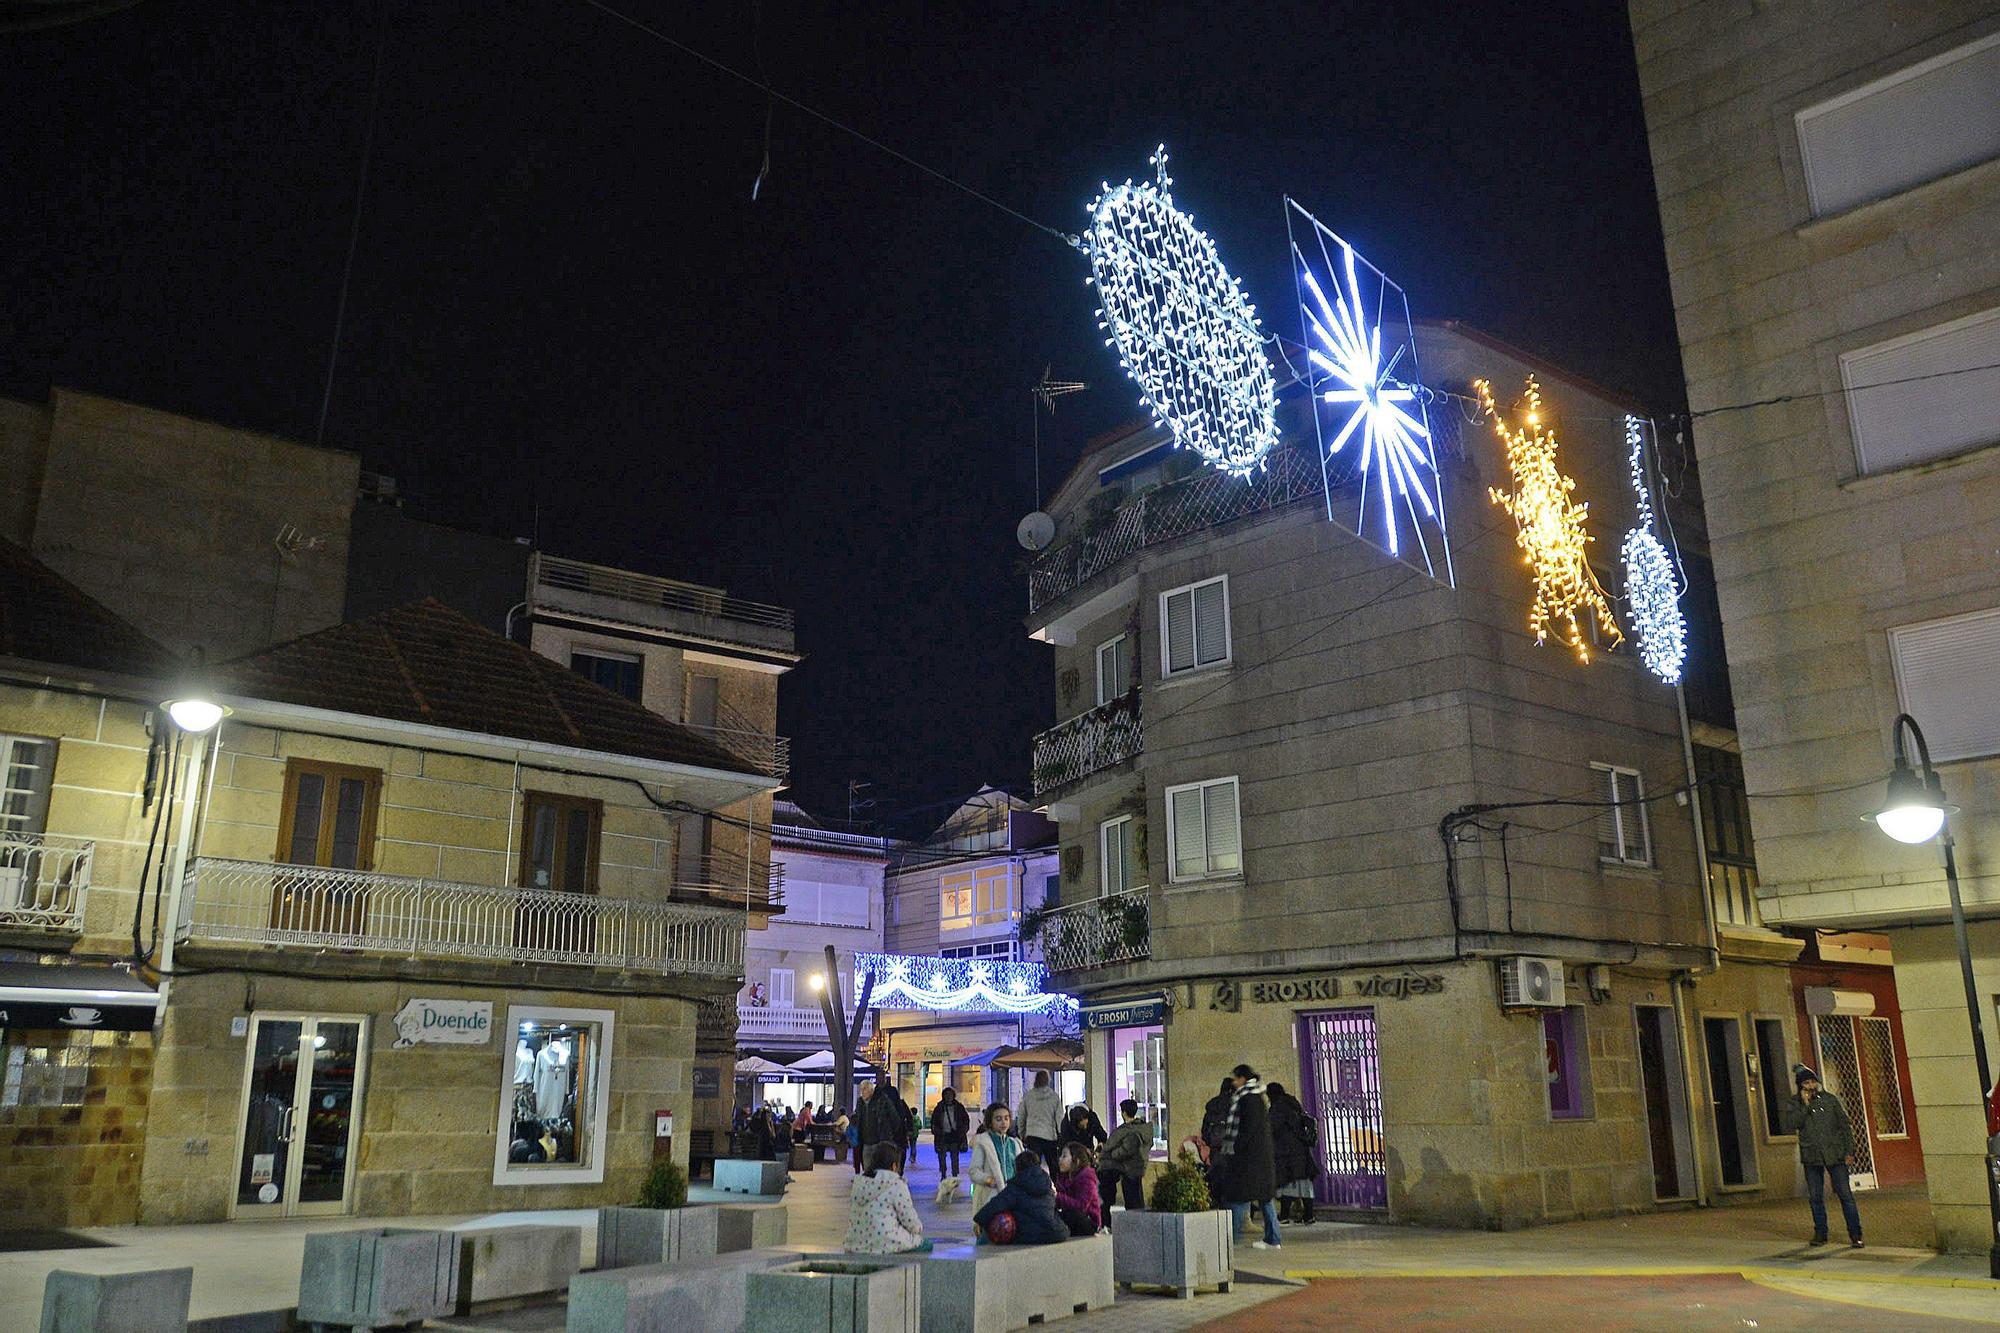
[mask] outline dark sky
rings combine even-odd
[[[1054,719],[1047,651],[1027,639],[1014,524],[1032,503],[1029,390],[1044,367],[1093,385],[1044,424],[1044,490],[1052,489],[1085,438],[1133,414],[1137,395],[1095,333],[1083,258],[1041,232],[782,105],[771,120],[769,177],[752,203],[766,116],[763,96],[575,0],[317,4],[147,1],[119,14],[0,41],[0,392],[39,401],[55,383],[311,441],[317,427],[379,34],[386,34],[374,153],[326,441],[399,478],[416,515],[514,536],[538,528],[545,549],[727,586],[734,594],[796,607],[805,662],[782,687],[798,799],[835,813],[848,777],[870,778],[887,814],[1026,777],[1031,734]],[[1292,320],[1282,198],[1289,191],[1407,288],[1418,316],[1460,317],[1671,412],[1683,395],[1624,5],[1605,0],[1457,3],[707,5],[616,0],[618,7],[1036,218],[1075,231],[1101,179],[1143,175],[1154,143],[1170,144],[1177,191],[1276,328]]]

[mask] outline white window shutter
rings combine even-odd
[[[1210,872],[1233,871],[1241,866],[1241,848],[1237,789],[1235,781],[1213,783],[1202,790],[1207,867]]]
[[[1170,672],[1186,670],[1196,666],[1195,622],[1192,591],[1182,591],[1168,595],[1165,602],[1166,614],[1167,667]]]
[[[1890,643],[1901,705],[1922,727],[1932,758],[1939,762],[2000,754],[2000,607],[1890,630]]]
[[[1840,364],[1859,471],[1865,474],[1888,471],[2000,441],[2000,325],[2000,307],[1841,356]]]
[[[1193,591],[1197,662],[1204,665],[1222,660],[1228,655],[1228,636],[1225,585],[1219,581],[1198,586]]]
[[[1651,858],[1647,810],[1643,802],[1643,790],[1640,776],[1635,773],[1620,773],[1615,775],[1621,803],[1619,809],[1623,848],[1623,859],[1634,863],[1651,864]]]
[[[1204,874],[1206,849],[1203,827],[1202,794],[1200,789],[1192,787],[1170,794],[1169,822],[1175,875],[1179,878],[1195,878]]]
[[[1615,806],[1607,805],[1599,808],[1596,814],[1595,825],[1599,857],[1608,860],[1621,859],[1621,848],[1619,812]],[[1596,799],[1613,803],[1619,799],[1617,776],[1610,768],[1598,768],[1599,788]]]

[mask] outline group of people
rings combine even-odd
[[[1191,1145],[1205,1165],[1212,1199],[1231,1208],[1238,1232],[1254,1210],[1261,1214],[1264,1235],[1250,1244],[1257,1249],[1282,1247],[1281,1223],[1314,1223],[1318,1126],[1296,1098],[1276,1082],[1265,1084],[1248,1064],[1238,1064],[1206,1105],[1199,1138]]]

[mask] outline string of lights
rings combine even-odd
[[[1645,477],[1643,429],[1639,417],[1629,415],[1625,420],[1629,476],[1634,492],[1638,522],[1626,535],[1621,549],[1626,575],[1626,599],[1642,662],[1659,678],[1669,684],[1678,684],[1686,657],[1686,624],[1679,605],[1682,592],[1673,563],[1654,531],[1654,514]]]

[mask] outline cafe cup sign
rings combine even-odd
[[[398,1036],[391,1049],[403,1049],[419,1044],[484,1044],[490,1040],[493,1028],[492,1018],[493,1004],[489,1001],[417,998],[409,1001],[393,1017]]]
[[[1442,993],[1445,987],[1444,974],[1408,971],[1347,978],[1334,976],[1282,977],[1241,981],[1227,978],[1216,983],[1210,1009],[1238,1012],[1244,1003],[1293,1005],[1341,999],[1345,994],[1368,999],[1403,999],[1419,995]]]

